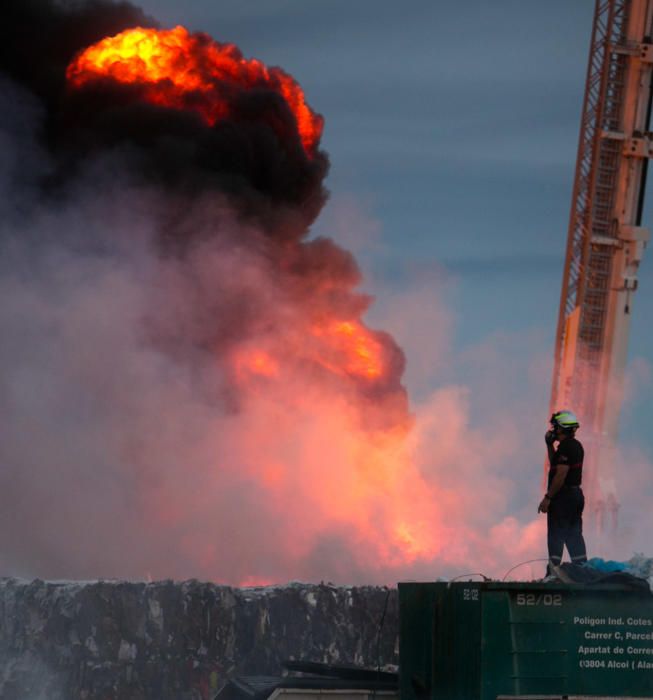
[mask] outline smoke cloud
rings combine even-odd
[[[310,228],[326,199],[327,156],[318,147],[307,153],[290,107],[265,85],[231,94],[229,118],[210,125],[193,112],[148,103],[140,91],[104,80],[74,91],[65,83],[66,66],[87,45],[132,26],[157,26],[132,5],[101,2],[65,4],[32,0],[10,5],[0,32],[0,149],[0,416],[0,569],[3,574],[63,578],[204,578],[232,583],[262,583],[292,579],[383,582],[477,570],[496,575],[521,560],[544,555],[543,521],[535,516],[541,468],[534,427],[515,429],[513,416],[526,415],[543,382],[536,338],[498,337],[454,360],[448,340],[456,324],[444,305],[433,308],[434,289],[417,283],[378,317],[418,361],[409,380],[416,385],[428,371],[442,375],[440,390],[420,393],[411,411],[403,381],[405,355],[389,333],[372,330],[362,321],[373,300],[358,290],[362,277],[353,256],[325,237],[310,238]],[[526,387],[510,392],[516,367],[504,361],[516,343],[524,345]],[[38,53],[25,39],[37,26],[51,27]],[[446,374],[455,363],[466,379]],[[503,411],[496,411],[496,395],[503,395]]]

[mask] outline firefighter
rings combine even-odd
[[[575,436],[579,423],[574,413],[568,410],[561,410],[551,416],[551,428],[545,436],[550,466],[547,491],[538,508],[538,512],[547,513],[547,537],[549,560],[549,574],[552,565],[558,567],[561,563],[564,545],[566,546],[572,563],[581,564],[587,561],[586,548],[582,530],[582,515],[584,507],[584,496],[581,486],[584,448]]]

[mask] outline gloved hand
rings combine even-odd
[[[545,437],[545,443],[548,445],[553,445],[555,441],[556,440],[554,431],[550,430],[546,432]]]

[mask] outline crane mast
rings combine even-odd
[[[615,526],[618,498],[614,475],[614,446],[617,439],[633,297],[637,287],[638,267],[650,235],[641,224],[648,160],[653,154],[653,135],[649,131],[653,61],[653,0],[596,0],[576,167],[556,339],[550,409],[570,408],[578,414],[588,455],[588,498],[600,528],[611,513]]]

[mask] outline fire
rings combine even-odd
[[[232,359],[237,378],[245,383],[249,377],[259,377],[267,379],[283,379],[282,373],[288,373],[288,363],[297,360],[313,362],[342,378],[363,379],[370,382],[383,380],[388,371],[382,344],[375,338],[373,333],[358,321],[329,320],[316,323],[303,330],[297,328],[288,330],[280,347],[265,349],[248,346],[239,348]]]
[[[325,341],[325,346],[317,360],[326,367],[337,373],[343,373],[372,380],[381,378],[384,373],[383,351],[381,345],[365,327],[360,322],[352,321],[331,321],[325,325],[321,325],[313,327],[313,334]]]
[[[314,113],[306,103],[302,89],[292,77],[278,68],[269,68],[256,59],[245,59],[234,44],[219,44],[203,33],[189,33],[184,27],[178,26],[168,31],[137,27],[104,39],[80,53],[67,68],[67,80],[73,88],[80,88],[90,83],[108,79],[122,84],[139,85],[146,101],[164,107],[197,111],[211,126],[230,116],[233,96],[244,90],[263,88],[276,92],[284,99],[294,116],[303,147],[309,155],[314,152],[320,139],[323,126],[323,118]]]

